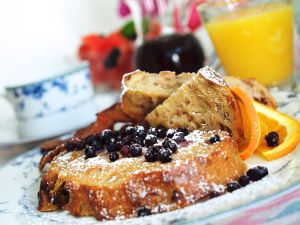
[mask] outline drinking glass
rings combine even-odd
[[[218,55],[225,70],[228,75],[237,76],[242,78],[253,77],[266,86],[283,85],[290,82],[292,77],[294,68],[293,61],[293,8],[290,0],[211,0],[199,6],[200,14]]]

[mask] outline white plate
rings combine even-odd
[[[26,144],[34,142],[39,142],[48,139],[60,136],[74,131],[82,127],[84,127],[94,121],[88,121],[84,120],[81,124],[75,124],[73,127],[59,130],[53,133],[49,133],[45,135],[37,136],[26,138],[21,138],[19,137],[8,140],[1,140],[0,142],[0,146],[9,146]],[[97,111],[101,111],[106,108],[113,104],[114,102],[118,101],[119,96],[119,92],[113,91],[107,91],[106,89],[102,89],[100,90],[96,90],[94,99]],[[102,91],[106,91],[105,93]],[[16,133],[15,136],[17,136]]]
[[[240,222],[253,217],[265,218],[258,223],[273,224],[285,216],[289,219],[285,219],[279,224],[287,224],[300,218],[300,145],[296,150],[284,157],[274,161],[268,162],[258,156],[254,156],[246,162],[250,168],[255,165],[262,165],[268,167],[270,174],[260,181],[251,184],[232,193],[229,193],[202,203],[196,204],[176,211],[139,218],[122,221],[116,221],[100,222],[91,217],[84,217],[78,218],[70,215],[65,211],[45,213],[40,212],[36,210],[38,202],[37,195],[41,175],[37,168],[41,156],[37,148],[18,157],[9,163],[0,170],[0,175],[2,183],[0,186],[0,223],[4,222],[11,225],[28,224],[46,225],[61,224],[73,225],[82,224],[96,225],[101,224],[199,224],[203,223],[210,224],[238,224],[230,222],[238,218]],[[300,95],[290,92],[279,92],[274,94],[280,106],[280,110],[300,119]],[[292,204],[296,204],[296,211],[288,211],[281,217],[281,209],[287,209]],[[294,202],[280,201],[283,196],[290,195],[297,193],[296,197],[283,197],[287,200],[292,199]],[[298,204],[294,201],[298,197],[299,199]],[[276,205],[268,205],[277,201]],[[252,214],[250,210],[257,209]],[[276,206],[276,210],[271,207]],[[292,216],[288,213],[293,212]],[[273,214],[270,214],[272,209]]]

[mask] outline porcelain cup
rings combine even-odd
[[[18,134],[20,138],[25,138],[47,136],[52,136],[56,134],[71,130],[87,124],[95,119],[95,107],[93,98],[94,94],[89,72],[87,65],[82,65],[67,71],[65,71],[54,76],[40,81],[13,86],[6,87],[5,94],[6,99],[13,105],[18,122]]]

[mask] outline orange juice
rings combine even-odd
[[[206,26],[215,48],[228,75],[238,76],[243,78],[250,77],[254,77],[263,84],[270,86],[282,83],[287,80],[292,75],[293,69],[292,32],[292,8],[290,4],[269,3],[246,9],[240,9],[220,15],[212,19]]]

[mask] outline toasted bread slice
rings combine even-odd
[[[139,70],[132,73],[126,74],[123,79],[122,84],[123,91],[122,94],[122,103],[121,107],[124,112],[132,118],[138,120],[142,119],[158,105],[162,103],[165,100],[173,93],[184,83],[192,78],[197,73],[184,73],[177,75],[172,72],[165,71],[158,74],[144,72]],[[258,82],[254,78],[244,79],[229,76],[225,76],[225,80],[229,86],[239,86],[249,96],[255,100],[272,108],[276,108],[276,102],[275,100],[264,86]]]
[[[146,116],[145,120],[152,126],[162,125],[168,128],[173,128],[184,127],[190,130],[194,130],[198,129],[207,131],[212,130],[227,130],[237,142],[240,142],[243,135],[243,126],[239,108],[235,99],[228,86],[222,77],[212,69],[208,67],[199,70],[198,74],[193,76],[193,77],[178,88],[177,91],[168,98],[162,104],[158,106]]]
[[[258,102],[259,102],[272,108],[276,108],[277,106],[276,102],[273,96],[268,92],[267,88],[258,82],[255,78],[251,78],[241,79],[237,77],[229,76],[225,76],[225,80],[229,85],[230,86],[237,86],[243,90],[247,95],[251,97]]]
[[[237,144],[230,137],[227,132],[217,131],[205,132],[195,131],[186,136],[186,141],[181,143],[176,153],[172,154],[172,161],[168,163],[154,162],[146,162],[143,156],[131,158],[121,158],[113,163],[109,161],[107,151],[103,151],[93,158],[86,159],[83,151],[62,152],[54,158],[41,180],[38,211],[51,211],[61,209],[69,210],[71,214],[78,216],[94,216],[99,220],[105,220],[131,218],[137,216],[137,210],[142,207],[147,207],[153,213],[169,211],[190,205],[208,197],[211,192],[217,192],[222,193],[226,191],[226,183],[236,180],[246,171],[246,166],[239,156]],[[208,141],[211,136],[216,134],[220,135],[220,141],[212,144]]]
[[[174,72],[164,71],[157,74],[153,73],[149,73],[137,70],[137,71],[130,73],[124,75],[122,82],[122,103],[121,107],[124,112],[131,117],[137,120],[141,120],[151,111],[158,105],[160,104],[182,85],[185,82],[190,79],[194,75],[191,73],[183,73],[177,76]]]

